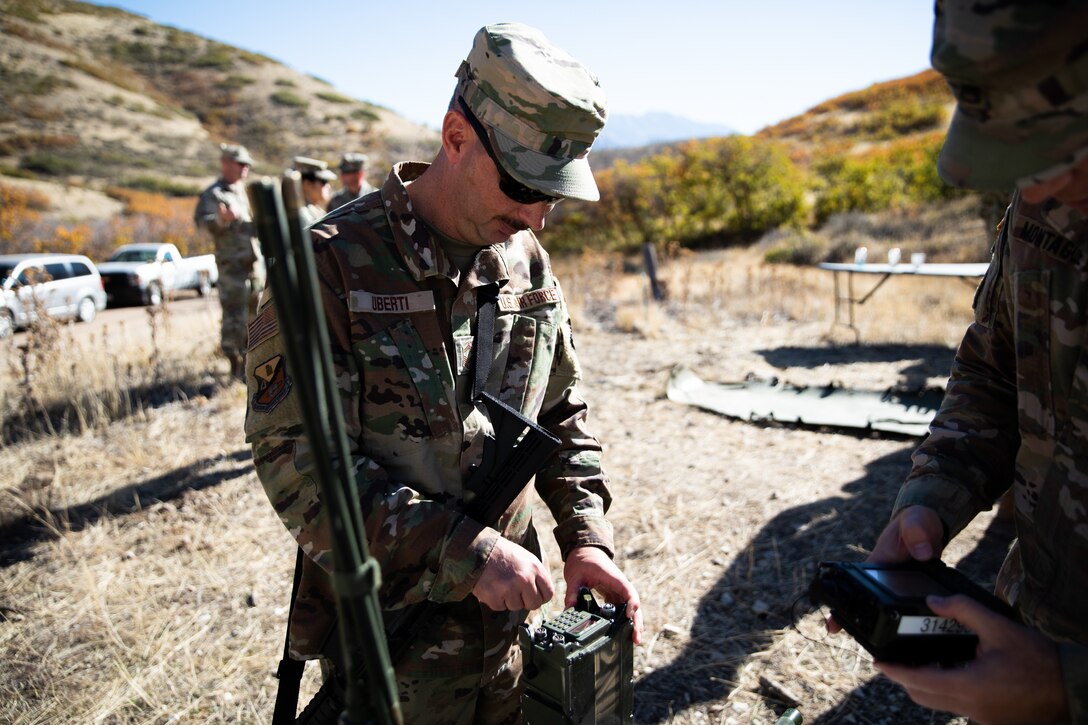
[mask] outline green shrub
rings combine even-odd
[[[79,169],[79,163],[75,160],[66,156],[50,152],[35,152],[23,158],[20,164],[20,168],[30,171],[53,176],[61,176],[76,173]]]
[[[0,68],[0,93],[9,98],[22,96],[39,97],[46,96],[63,87],[76,87],[71,81],[59,77],[52,74],[41,75],[32,71]]]
[[[945,117],[945,108],[942,103],[933,101],[925,102],[915,97],[892,100],[886,105],[868,114],[859,125],[858,130],[864,135],[887,140],[898,138],[903,135],[942,127]]]
[[[155,176],[137,176],[122,180],[118,183],[121,187],[161,194],[166,196],[181,197],[198,196],[201,192],[201,187]]]
[[[353,99],[335,92],[317,92],[317,97],[332,103],[345,104],[354,102]]]
[[[157,60],[156,49],[151,45],[142,41],[133,41],[129,42],[116,42],[110,45],[108,50],[111,56],[119,61],[127,63],[152,64]]]
[[[234,65],[235,56],[231,49],[226,46],[216,44],[212,44],[208,46],[203,54],[192,61],[194,67],[206,68],[229,69]]]
[[[672,241],[686,247],[694,247],[748,242],[771,228],[801,226],[807,219],[805,176],[776,141],[736,136],[705,141],[693,141],[631,164],[622,161],[597,175],[602,200],[594,205],[558,207],[545,231],[549,245],[558,249],[579,249],[589,245],[620,251],[632,251],[645,242]]]
[[[297,94],[290,91],[279,91],[274,93],[270,96],[270,100],[279,105],[291,107],[304,108],[309,105],[307,101]]]
[[[943,142],[943,132],[935,132],[917,138],[912,137],[856,155],[842,154],[826,157],[816,162],[814,169],[817,178],[814,187],[817,198],[815,206],[817,221],[822,222],[834,214],[856,211],[866,212],[899,207],[920,202],[938,201],[960,197],[964,192],[944,183],[936,172],[936,160]]]
[[[275,85],[283,87],[297,87],[297,84],[293,80],[284,78],[280,78],[275,80]]]
[[[380,120],[380,116],[374,111],[366,107],[361,107],[352,110],[350,115],[353,119],[369,121],[376,121]]]
[[[225,90],[237,90],[255,83],[255,79],[250,77],[236,74],[231,74],[217,84],[221,88]]]
[[[36,179],[37,175],[31,171],[24,169],[5,166],[0,166],[0,175],[14,178],[29,179]]]
[[[823,260],[826,250],[824,245],[812,235],[806,232],[772,232],[771,237],[776,239],[764,254],[764,261],[770,264],[789,264],[805,266],[810,266]]]

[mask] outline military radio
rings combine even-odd
[[[937,560],[926,562],[912,561],[894,564],[839,562],[821,562],[808,591],[813,603],[828,605],[836,621],[878,660],[914,665],[933,663],[948,665],[974,659],[979,639],[976,635],[953,619],[936,615],[925,603],[928,595],[946,596],[964,594],[1010,619],[1018,619],[1013,609],[957,571]]]
[[[519,636],[524,662],[523,677],[526,685],[522,700],[524,721],[529,725],[619,725],[633,722],[633,621],[626,614],[626,605],[598,604],[588,589],[583,587],[574,606],[537,628],[523,623]]]

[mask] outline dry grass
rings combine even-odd
[[[190,320],[174,321],[169,302],[160,308],[144,308],[145,318],[135,314],[129,324],[101,325],[91,331],[83,326],[57,321],[42,314],[27,334],[5,340],[0,348],[0,445],[43,433],[82,432],[107,425],[118,419],[139,413],[148,406],[209,391],[222,383],[225,377],[216,362],[217,354],[213,300],[200,310],[200,324],[206,325],[210,334],[194,335],[189,333]]]
[[[662,397],[670,366],[683,361],[711,380],[739,379],[750,372],[804,382],[831,380],[876,389],[917,373],[940,378],[969,315],[969,289],[917,279],[893,280],[860,311],[863,346],[832,345],[830,274],[761,263],[756,251],[668,257],[661,265],[670,300],[653,304],[644,278],[619,258],[592,255],[560,263],[564,290],[573,307],[594,427],[604,442],[614,484],[618,560],[641,590],[646,615],[647,643],[636,652],[638,722],[770,724],[793,695],[808,723],[962,722],[923,711],[879,679],[851,640],[824,636],[818,615],[802,603],[792,609],[820,558],[858,558],[884,518],[914,442],[813,430],[755,426],[675,405]],[[233,383],[157,407],[146,405],[111,425],[77,426],[72,434],[28,434],[0,449],[0,469],[10,472],[0,488],[0,723],[259,723],[270,717],[293,560],[293,543],[266,503],[243,440],[244,390]],[[201,348],[149,348],[110,333],[111,341],[61,342],[65,370],[80,369],[104,388],[122,385],[117,369],[183,366],[216,370]],[[198,347],[215,322],[197,317],[170,335]],[[976,554],[981,527],[960,540],[951,558]],[[19,394],[6,379],[8,405]],[[311,666],[303,696],[314,686]]]
[[[757,249],[734,249],[698,254],[685,250],[662,264],[658,274],[669,295],[664,303],[653,302],[648,278],[637,272],[624,274],[622,260],[612,255],[583,254],[576,260],[560,260],[556,265],[578,329],[592,327],[636,333],[648,337],[660,336],[667,326],[679,324],[709,332],[743,326],[789,323],[825,324],[821,339],[826,342],[854,342],[854,333],[841,324],[835,325],[834,274],[813,268],[764,264]],[[967,322],[975,285],[955,279],[900,277],[891,279],[864,304],[854,306],[859,338],[867,344],[946,344],[958,340]],[[881,278],[876,275],[856,275],[854,282],[854,298],[863,297]],[[840,322],[848,321],[845,306],[840,314]],[[845,278],[841,294],[846,295]]]

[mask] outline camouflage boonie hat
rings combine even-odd
[[[348,173],[361,171],[365,168],[368,162],[368,158],[366,154],[358,153],[345,153],[342,157],[339,166],[339,171]]]
[[[937,0],[931,61],[934,68],[946,77],[958,103],[938,165],[941,176],[955,186],[1009,192],[1018,181],[1042,181],[1060,174],[1088,155],[1088,3],[1078,0],[1064,2],[983,4],[972,0]]]
[[[599,200],[599,193],[586,156],[606,121],[606,101],[596,77],[584,66],[564,51],[552,45],[540,31],[522,24],[502,23],[486,26],[477,32],[470,52],[457,71],[457,94],[488,130],[491,143],[507,172],[526,186],[551,195],[594,201]]]
[[[336,178],[336,174],[328,169],[328,164],[324,161],[307,157],[297,156],[293,158],[291,168],[299,173],[303,179],[318,179],[324,181],[331,181]]]
[[[253,165],[254,161],[245,146],[234,144],[221,143],[219,147],[221,158],[230,160],[240,164],[249,165]]]

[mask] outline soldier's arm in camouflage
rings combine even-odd
[[[209,188],[199,196],[194,215],[194,221],[197,226],[214,234],[224,232],[230,225],[222,225],[219,216],[219,200]]]
[[[929,434],[913,455],[913,467],[896,500],[893,515],[910,505],[921,505],[935,510],[945,526],[945,542],[955,536],[981,511],[988,509],[1004,490],[1011,486],[1019,441],[1015,357],[1012,328],[1009,280],[1006,274],[1008,249],[1007,234],[1003,231],[999,236],[988,272],[980,287],[975,299],[975,320],[968,329],[957,352],[941,407],[934,419]]]
[[[611,557],[614,553],[613,532],[605,514],[611,503],[611,497],[601,463],[601,445],[586,428],[587,405],[577,388],[580,370],[572,342],[570,318],[564,305],[551,375],[546,386],[544,400],[537,421],[561,440],[561,449],[536,476],[536,489],[557,522],[554,534],[564,560],[574,548],[581,546],[596,546],[605,550]]]
[[[351,350],[345,301],[326,285],[322,284],[322,294],[328,320],[333,360],[351,455],[350,465],[357,486],[371,555],[378,561],[382,573],[381,600],[384,608],[394,608],[428,599],[439,602],[460,600],[470,593],[497,540],[498,534],[439,502],[425,498],[407,481],[392,480],[367,452],[360,417],[361,374]],[[327,571],[331,568],[329,525],[314,477],[314,469],[294,391],[290,391],[270,414],[256,414],[251,403],[246,423],[247,439],[252,445],[257,474],[278,516],[306,553]],[[259,367],[282,356],[282,338],[277,333],[255,345],[247,355],[251,372],[248,376],[251,398],[255,395]],[[323,278],[319,256],[318,265],[319,278]],[[255,325],[265,318],[259,313]]]

